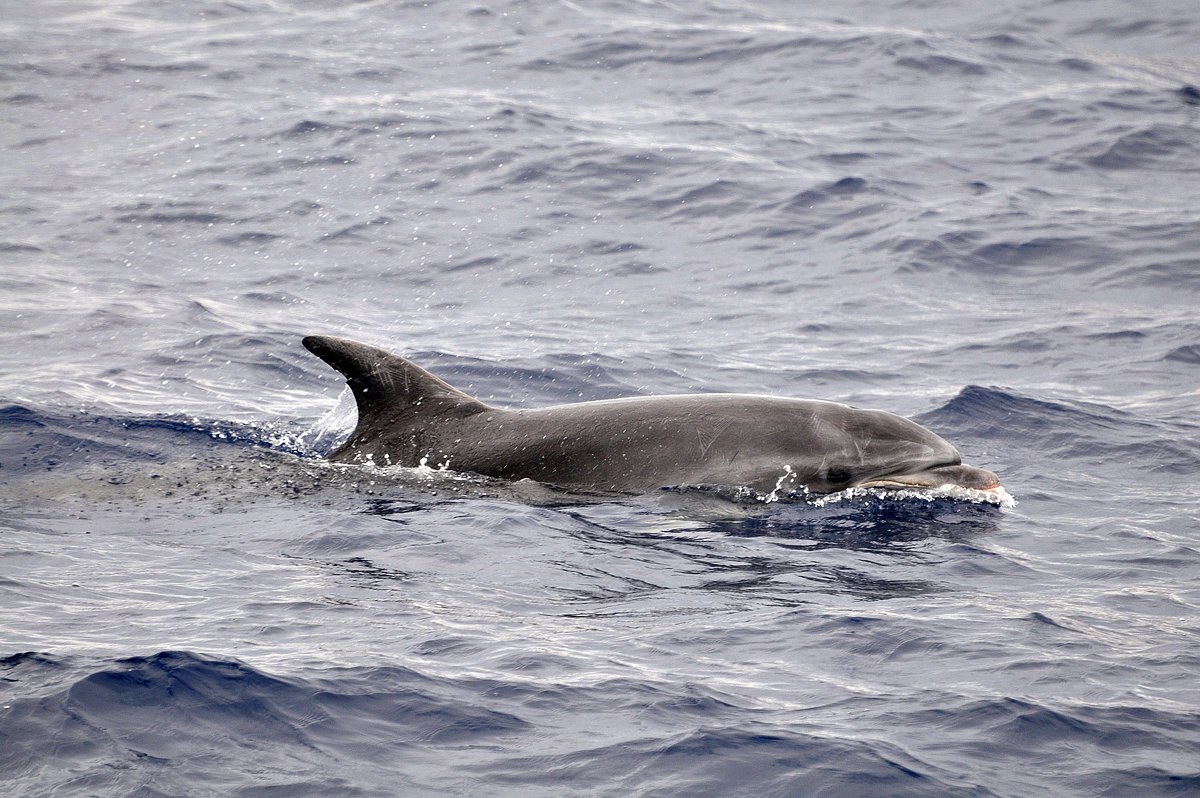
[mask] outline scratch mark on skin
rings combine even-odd
[[[707,456],[708,451],[720,436],[731,424],[732,420],[724,420],[714,425],[697,425],[696,430],[701,457]]]
[[[386,387],[389,391],[393,390],[395,381],[393,372],[382,363],[376,365],[370,373],[372,377],[377,378],[380,383]],[[407,377],[406,379],[406,388],[407,386]]]

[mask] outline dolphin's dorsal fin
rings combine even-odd
[[[346,339],[327,336],[308,336],[303,339],[304,346],[335,369],[344,375],[358,406],[358,430],[365,430],[382,421],[410,415],[472,415],[490,408],[404,358],[382,349]]]

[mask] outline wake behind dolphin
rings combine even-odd
[[[883,411],[864,410],[832,402],[734,394],[710,394],[644,397],[576,403],[539,409],[506,410],[491,407],[458,390],[403,357],[355,341],[327,336],[308,336],[303,345],[346,377],[358,407],[358,424],[348,439],[329,455],[329,460],[415,467],[424,463],[448,464],[451,469],[512,480],[529,479],[566,488],[629,494],[642,493],[666,486],[713,484],[748,487],[764,495],[782,490],[830,493],[853,487],[931,488],[951,486],[1006,495],[995,473],[963,464],[955,447],[914,422]]]

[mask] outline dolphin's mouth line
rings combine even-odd
[[[960,461],[930,467],[911,474],[890,474],[859,483],[857,487],[914,488],[937,488],[949,485],[985,491],[1003,490],[998,478],[990,472],[964,465]]]
[[[923,480],[915,478],[907,479],[896,477],[887,477],[859,483],[854,487],[912,488],[935,488],[947,484],[954,484],[949,480]]]
[[[923,487],[934,488],[953,481],[947,475],[934,473],[940,470],[959,465],[959,462],[948,461],[943,463],[926,467],[917,472],[885,474],[859,483],[855,487],[885,487],[902,488]]]

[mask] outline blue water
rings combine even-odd
[[[0,791],[20,796],[1144,796],[1200,794],[1200,87],[1200,17],[1192,0],[959,3],[917,0],[815,6],[759,0],[594,3],[59,0],[0,4]],[[523,407],[622,396],[717,390],[829,399],[906,414],[952,441],[970,463],[999,473],[1016,506],[861,491],[825,502],[761,502],[720,489],[674,489],[608,502],[428,469],[372,471],[321,460],[354,422],[340,378],[299,344],[311,332],[353,337],[400,352],[486,402]]]

